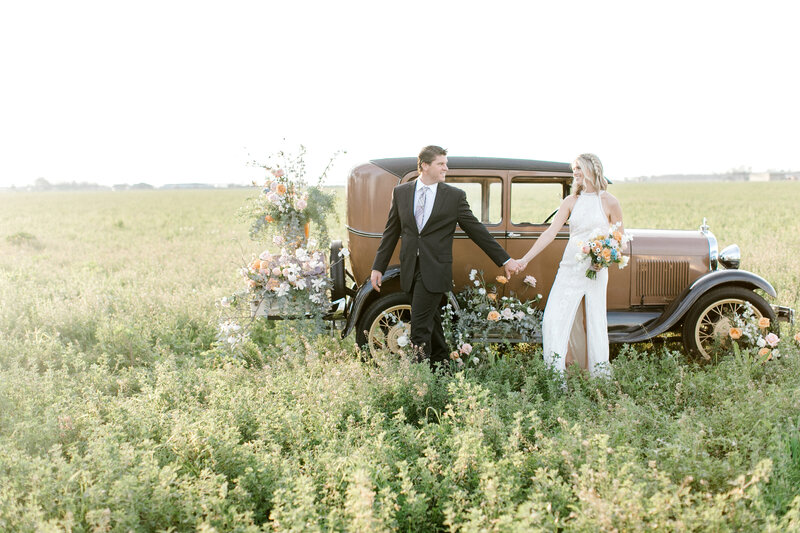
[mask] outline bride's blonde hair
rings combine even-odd
[[[593,184],[596,191],[605,191],[607,188],[607,181],[604,176],[602,163],[596,155],[589,153],[585,153],[577,156],[573,163],[573,167],[577,165],[581,168],[584,178],[584,182],[588,180]],[[573,179],[571,194],[576,195],[580,194],[584,188],[583,184],[579,185]]]

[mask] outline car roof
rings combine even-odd
[[[561,172],[572,173],[571,165],[567,163],[523,159],[484,157],[455,157],[448,157],[448,169],[482,169],[505,170],[532,171]],[[401,178],[410,172],[417,170],[417,157],[399,157],[393,158],[372,159],[370,162],[391,173]]]

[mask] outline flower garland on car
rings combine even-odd
[[[504,276],[497,276],[494,280],[500,285],[486,283],[482,273],[473,268],[468,276],[472,284],[455,296],[460,309],[456,310],[448,303],[443,318],[443,327],[448,342],[457,348],[450,354],[450,358],[460,365],[466,364],[464,360],[478,365],[482,354],[488,353],[489,345],[494,342],[507,342],[511,340],[531,341],[541,333],[542,312],[536,305],[542,298],[540,293],[524,302],[512,293],[505,295],[507,280]],[[526,276],[524,280],[527,289],[535,287],[536,279],[532,276]]]

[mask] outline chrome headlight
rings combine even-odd
[[[719,255],[719,261],[726,269],[738,269],[740,264],[741,254],[738,245],[732,244],[722,250]]]

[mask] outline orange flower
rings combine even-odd
[[[256,271],[257,271],[260,269],[261,265],[261,261],[257,259],[250,264],[250,269]]]
[[[613,234],[614,239],[621,243],[622,240],[622,234],[618,231],[614,231]]]
[[[758,323],[758,327],[761,328],[768,328],[770,325],[770,319],[767,317],[763,317],[759,319]]]
[[[286,188],[285,184],[281,183],[279,183],[276,188],[276,192],[279,194],[283,194],[286,192]]]
[[[455,360],[459,359],[460,357],[458,352],[456,351],[452,351],[450,354],[450,359]]]
[[[490,300],[495,301],[497,297],[498,296],[494,293],[488,293],[487,296]]]
[[[502,284],[506,284],[508,281],[508,279],[504,276],[500,275],[496,277],[496,281]]]
[[[742,334],[742,330],[738,328],[732,327],[734,328],[730,328],[729,332],[729,336],[733,339],[736,340],[740,338]]]
[[[766,347],[764,347],[759,350],[758,355],[763,357],[764,356],[770,353],[770,349]]]
[[[269,222],[273,222],[274,220],[274,218],[270,215],[266,215],[265,217],[265,221]]]
[[[604,250],[603,248],[602,254],[603,258],[607,261],[609,261],[611,257],[611,250],[607,248],[605,248]]]
[[[492,321],[498,321],[500,318],[500,313],[495,310],[493,310],[489,312],[487,316],[487,320]]]
[[[794,337],[795,341],[799,343],[800,343],[800,332],[799,332],[794,335]]]

